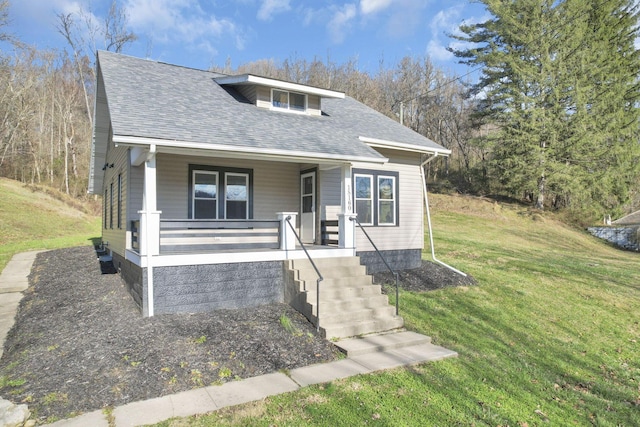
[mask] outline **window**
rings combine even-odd
[[[396,196],[395,183],[395,177],[391,176],[378,176],[378,201],[377,205],[378,209],[378,225],[395,225],[396,219],[396,204],[395,200]]]
[[[354,175],[355,183],[355,204],[356,212],[358,215],[358,221],[364,225],[373,225],[373,190],[372,192],[373,177],[369,175],[361,175],[357,174]]]
[[[104,224],[104,228],[106,229],[108,225],[108,191],[106,188],[105,191],[103,201],[104,215],[103,213]]]
[[[189,172],[189,217],[193,219],[252,219],[252,188],[253,174],[252,170],[246,169],[230,168],[200,165],[189,165]]]
[[[218,173],[216,172],[193,170],[193,187],[192,210],[192,219],[217,219],[218,205]]]
[[[306,95],[304,94],[285,91],[276,89],[272,89],[272,106],[276,108],[302,112],[306,111]]]
[[[118,229],[122,229],[122,174],[118,174],[117,187],[117,225]]]
[[[225,219],[248,219],[248,184],[249,178],[248,174],[230,173],[225,173],[225,202],[226,204],[225,209]]]
[[[110,187],[110,194],[109,215],[109,228],[113,229],[113,214],[114,194],[114,186],[113,182],[111,182]]]
[[[363,225],[386,226],[394,226],[398,225],[398,172],[389,172],[366,170],[354,170],[353,180],[355,192],[354,196],[355,211],[358,215],[359,222]]]

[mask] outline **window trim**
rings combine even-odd
[[[117,227],[118,229],[122,229],[122,173],[119,173],[117,179]]]
[[[109,228],[113,230],[113,214],[114,194],[114,185],[113,181],[111,181],[110,186],[110,195],[109,216]]]
[[[205,165],[189,164],[188,187],[188,219],[194,219],[194,212],[193,199],[194,201],[193,189],[195,172],[199,172],[216,173],[218,177],[217,182],[217,198],[216,203],[217,215],[217,219],[226,219],[226,173],[237,174],[243,174],[247,176],[248,187],[247,202],[247,219],[253,219],[253,201],[254,197],[253,192],[253,169],[249,169],[229,167],[221,167],[210,165]],[[224,204],[219,202],[224,200]]]
[[[360,200],[368,200],[371,202],[370,215],[372,222],[361,222],[361,225],[367,225],[371,226],[375,225],[375,208],[374,210],[375,202],[375,188],[374,177],[370,174],[354,173],[353,176],[354,200],[353,205],[355,209],[354,209],[357,213],[357,202]],[[360,177],[368,178],[370,183],[370,188],[371,194],[370,198],[357,198],[357,178]],[[360,221],[360,218],[357,219]]]
[[[397,177],[392,175],[386,175],[378,174],[376,178],[377,193],[376,194],[378,199],[376,205],[377,209],[378,223],[379,226],[395,226],[397,221],[398,214],[397,203],[397,195],[398,189],[396,183]],[[380,220],[381,201],[387,201],[391,200],[393,202],[393,221],[390,223],[382,223]],[[384,199],[380,199],[380,179],[391,179],[393,183],[392,185],[393,191],[393,199]]]
[[[229,210],[228,207],[228,202],[230,201],[227,197],[228,191],[227,193],[228,177],[230,176],[241,177],[245,177],[245,184],[247,188],[247,192],[245,202],[246,202],[245,215],[246,219],[249,219],[249,180],[249,173],[233,172],[224,172],[224,212],[225,216],[224,219],[228,219],[227,214]]]
[[[271,102],[270,103],[270,109],[278,111],[285,111],[298,114],[307,114],[308,108],[308,95],[305,93],[276,88],[271,88],[270,93]],[[282,107],[274,105],[274,93],[275,91],[287,93],[287,107]],[[302,95],[304,98],[304,106],[302,110],[293,108],[291,108],[291,98],[290,94]]]
[[[220,193],[219,189],[220,185],[220,179],[218,171],[199,170],[195,170],[191,171],[190,175],[191,179],[190,190],[191,188],[190,199],[190,218],[194,220],[195,210],[196,212],[195,205],[197,200],[215,200],[215,206],[216,218],[205,218],[208,219],[219,219],[219,207]],[[196,180],[196,174],[211,175],[215,175],[216,187],[216,195],[215,199],[208,198],[196,197],[193,191]]]
[[[395,171],[364,169],[353,169],[352,172],[353,204],[355,213],[357,213],[355,180],[356,176],[370,176],[372,180],[372,223],[362,223],[362,225],[378,227],[396,227],[400,226],[399,204],[400,204],[399,185],[399,172]],[[395,220],[393,224],[389,223],[381,223],[379,219],[380,202],[379,193],[379,178],[393,178],[394,182],[394,210]]]

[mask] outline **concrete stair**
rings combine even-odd
[[[404,327],[403,319],[395,314],[395,307],[389,305],[388,297],[382,294],[381,285],[373,285],[371,276],[366,274],[366,267],[361,265],[358,257],[313,259],[324,278],[320,285],[320,333],[327,339],[337,339],[398,329]],[[288,271],[289,303],[308,318],[313,324],[317,324],[317,275],[308,259],[288,260]]]

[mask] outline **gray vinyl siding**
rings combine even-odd
[[[189,190],[189,165],[202,165],[248,169],[253,169],[253,218],[258,219],[276,219],[278,211],[299,212],[299,165],[294,163],[285,163],[201,157],[193,157],[158,154],[157,159],[157,189],[158,209],[162,212],[161,219],[187,219],[189,202],[188,198]]]
[[[367,227],[367,231],[380,250],[424,249],[424,212],[422,186],[420,174],[420,155],[416,153],[386,150],[379,149],[380,153],[389,159],[389,162],[383,165],[373,167],[367,164],[354,164],[353,168],[372,169],[385,171],[394,171],[399,173],[399,226],[373,226]],[[372,247],[361,231],[356,230],[356,246],[358,251],[372,251]]]
[[[321,220],[337,220],[338,216],[341,212],[341,167],[320,171],[319,184],[320,201],[321,205],[320,210]]]
[[[256,98],[256,106],[264,108],[271,108],[271,91],[269,87],[258,86],[256,92],[257,97]]]
[[[102,195],[104,198],[104,190],[107,190],[109,197],[102,202],[107,204],[106,212],[109,216],[111,213],[110,205],[111,201],[110,187],[113,183],[113,228],[110,227],[110,217],[105,222],[105,218],[102,219],[102,240],[109,243],[108,249],[120,254],[124,254],[126,246],[128,222],[127,218],[128,182],[129,158],[128,149],[121,147],[116,147],[110,142],[107,152],[106,161],[109,165],[113,164],[113,167],[107,167],[104,172],[104,185]],[[121,207],[121,228],[118,228],[118,192],[117,188],[118,182],[118,175],[121,175],[121,196],[122,200]],[[105,211],[103,206],[103,216]]]

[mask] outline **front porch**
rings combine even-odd
[[[145,224],[146,219],[131,221],[129,242],[126,254],[126,259],[141,267],[149,267],[149,257],[153,256],[153,266],[173,266],[293,260],[308,258],[299,242],[295,226],[297,214],[292,212],[278,213],[278,220],[208,220],[156,219],[159,224],[158,228],[152,227],[146,240],[141,224]],[[342,215],[339,237],[333,245],[309,243],[304,246],[308,254],[314,259],[355,256],[355,223],[349,220],[351,215]],[[152,218],[151,223],[157,223]]]

